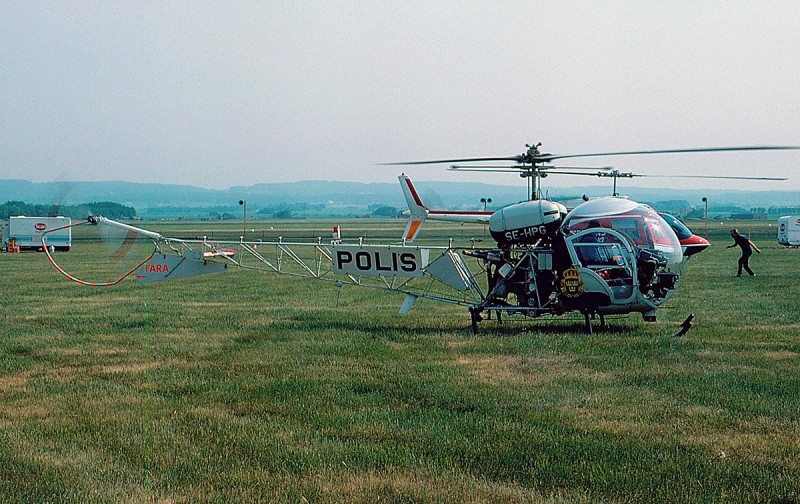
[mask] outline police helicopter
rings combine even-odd
[[[423,203],[416,188],[408,175],[403,174],[398,177],[408,208],[403,214],[409,217],[402,238],[408,242],[412,242],[419,235],[426,220],[430,220],[489,225],[491,217],[496,211],[478,210],[462,210],[458,211],[435,209],[431,209]],[[681,221],[676,217],[666,213],[658,213],[676,233],[679,240],[685,260],[705,250],[711,244],[708,240],[694,233]],[[598,222],[602,227],[610,227],[613,221],[606,221],[602,223]],[[587,196],[584,201],[589,201]]]
[[[401,243],[375,244],[362,238],[347,242],[336,228],[330,241],[303,242],[269,241],[220,241],[205,237],[192,240],[166,237],[155,232],[97,216],[71,225],[93,224],[116,227],[151,239],[154,245],[152,253],[118,279],[104,282],[87,281],[69,273],[56,263],[46,244],[46,235],[61,228],[47,230],[41,240],[51,264],[71,280],[90,286],[112,286],[133,275],[141,282],[152,282],[223,271],[235,267],[327,281],[339,289],[346,285],[398,292],[406,296],[399,312],[407,313],[419,297],[462,306],[469,310],[473,332],[477,331],[478,323],[488,316],[533,318],[577,312],[583,315],[587,333],[596,315],[604,327],[606,315],[639,312],[646,321],[655,321],[657,309],[672,296],[679,284],[684,256],[680,241],[670,226],[653,208],[628,199],[612,196],[586,201],[568,212],[563,204],[541,198],[538,190],[540,179],[552,171],[579,175],[588,170],[613,174],[612,168],[555,168],[549,162],[565,158],[701,152],[800,149],[800,147],[734,147],[557,155],[540,153],[538,143],[517,156],[384,163],[394,165],[512,161],[510,166],[454,165],[451,170],[515,171],[528,180],[530,199],[482,215],[496,244],[486,247],[458,245],[451,241],[442,246],[414,245],[405,238]],[[406,234],[414,227],[412,214]],[[403,190],[415,191],[409,181]]]
[[[450,171],[516,172],[528,181],[530,200],[505,207],[495,212],[459,212],[435,211],[426,209],[409,178],[402,174],[400,180],[409,208],[409,221],[404,234],[404,239],[413,240],[426,218],[466,222],[486,222],[499,248],[464,253],[483,260],[488,274],[488,293],[483,302],[471,308],[473,328],[483,312],[511,313],[522,311],[524,315],[535,317],[544,313],[556,314],[576,310],[585,315],[587,330],[591,330],[590,316],[607,314],[641,312],[645,320],[655,320],[656,309],[672,295],[679,283],[681,264],[685,254],[692,255],[708,247],[707,240],[696,236],[671,215],[666,218],[645,205],[617,196],[617,179],[644,176],[611,168],[557,167],[549,163],[558,159],[638,155],[798,149],[791,146],[756,146],[657,150],[555,155],[541,152],[537,142],[520,155],[386,163],[392,165],[451,164]],[[540,199],[540,180],[551,173],[613,177],[613,196],[585,202],[568,213],[563,204]],[[722,178],[760,180],[786,180],[772,177],[740,177],[687,175],[691,178]],[[516,163],[512,165],[487,165],[482,163],[499,161]]]

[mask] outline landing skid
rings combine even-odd
[[[471,320],[471,326],[473,334],[477,336],[479,323],[485,319],[482,314],[485,310],[488,314],[486,319],[490,319],[492,318],[491,314],[493,310],[496,314],[498,324],[502,324],[502,314],[503,310],[499,309],[488,309],[476,307],[468,307]],[[586,334],[591,335],[594,333],[594,327],[592,322],[595,317],[599,318],[599,329],[602,331],[607,328],[606,320],[603,314],[584,312],[585,331]]]
[[[585,330],[586,334],[593,335],[593,326],[591,322],[595,315],[596,314],[584,313],[585,325]],[[600,326],[599,326],[601,330],[605,330],[606,328],[605,318],[603,314],[598,314],[600,321]]]

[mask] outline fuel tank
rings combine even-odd
[[[559,228],[563,218],[566,214],[566,209],[563,204],[545,200],[533,200],[519,203],[505,207],[492,214],[489,220],[489,229],[492,236],[500,245],[532,244],[541,239],[553,235]]]

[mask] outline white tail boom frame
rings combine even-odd
[[[485,297],[479,286],[485,271],[479,268],[477,275],[473,274],[461,252],[463,248],[438,246],[380,245],[366,243],[363,237],[355,243],[342,243],[337,240],[325,244],[320,237],[316,243],[273,241],[232,241],[200,239],[192,240],[169,238],[157,233],[101,217],[91,217],[88,223],[112,226],[150,238],[154,244],[153,252],[124,275],[112,281],[104,282],[91,282],[77,278],[59,266],[47,248],[45,235],[58,229],[47,230],[43,236],[44,249],[52,265],[67,278],[83,285],[101,287],[115,285],[135,272],[137,281],[146,283],[224,271],[233,267],[331,282],[338,288],[348,285],[398,292],[407,295],[403,310],[408,312],[408,299],[424,298],[469,307],[479,304]],[[82,221],[71,225],[78,226],[88,222]]]

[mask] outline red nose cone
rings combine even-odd
[[[708,240],[700,236],[697,235],[693,235],[680,241],[683,251],[684,257],[689,257],[702,251],[706,249],[710,244]]]

